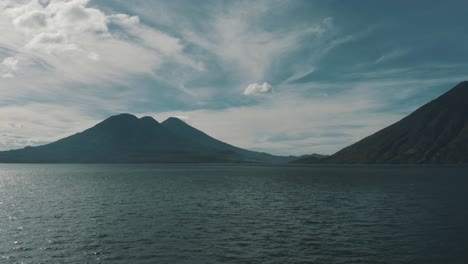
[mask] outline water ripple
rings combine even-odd
[[[0,165],[0,263],[425,263],[468,263],[468,242],[467,169],[451,167],[438,168],[392,167],[295,167],[127,165]]]

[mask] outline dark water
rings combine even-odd
[[[282,263],[468,263],[468,168],[371,167],[267,167],[241,166],[81,165],[0,165],[0,263]]]

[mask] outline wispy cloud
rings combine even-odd
[[[0,107],[0,120],[3,120],[0,124],[0,150],[20,148],[27,146],[33,146],[48,143],[66,136],[72,135],[89,127],[97,122],[83,109],[79,107],[62,106],[53,104],[35,103],[27,104],[12,106],[6,106]]]
[[[408,49],[397,49],[392,51],[381,55],[375,62],[377,64],[383,63],[386,62],[397,59],[406,55],[411,51]]]
[[[329,29],[329,25],[325,19],[323,23],[308,26],[291,32],[271,32],[255,26],[256,25],[249,22],[253,19],[263,15],[252,8],[252,12],[236,12],[232,11],[226,14],[221,14],[213,19],[209,29],[210,33],[202,36],[194,32],[186,32],[186,39],[203,48],[213,53],[229,68],[239,72],[239,74],[250,81],[257,81],[265,79],[270,68],[273,62],[288,54],[292,50],[297,49],[301,39],[313,35],[319,36]]]

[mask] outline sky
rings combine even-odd
[[[108,117],[120,113],[131,113],[141,117],[149,114],[161,122],[172,115],[218,139],[240,147],[282,155],[298,155],[314,153],[331,154],[393,123],[468,78],[468,22],[466,18],[467,0],[438,0],[386,1],[364,0],[222,1],[85,0],[0,0],[0,150],[5,150],[45,144],[86,129]]]

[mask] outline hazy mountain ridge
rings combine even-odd
[[[464,164],[468,163],[468,82],[464,81],[434,100],[424,105],[403,119],[355,143],[320,161],[320,163],[339,164]],[[306,159],[304,163],[310,163]]]
[[[48,144],[40,146],[0,152],[0,162],[11,163],[177,163],[200,162],[288,162],[293,157],[282,157],[241,149],[215,139],[196,129],[176,118],[171,118],[161,123],[150,117],[138,118],[130,114],[120,114],[109,118],[84,131]]]
[[[314,153],[313,154],[303,155],[292,161],[290,162],[299,164],[303,163],[312,164],[318,164],[324,159],[330,156],[326,155],[325,155]]]

